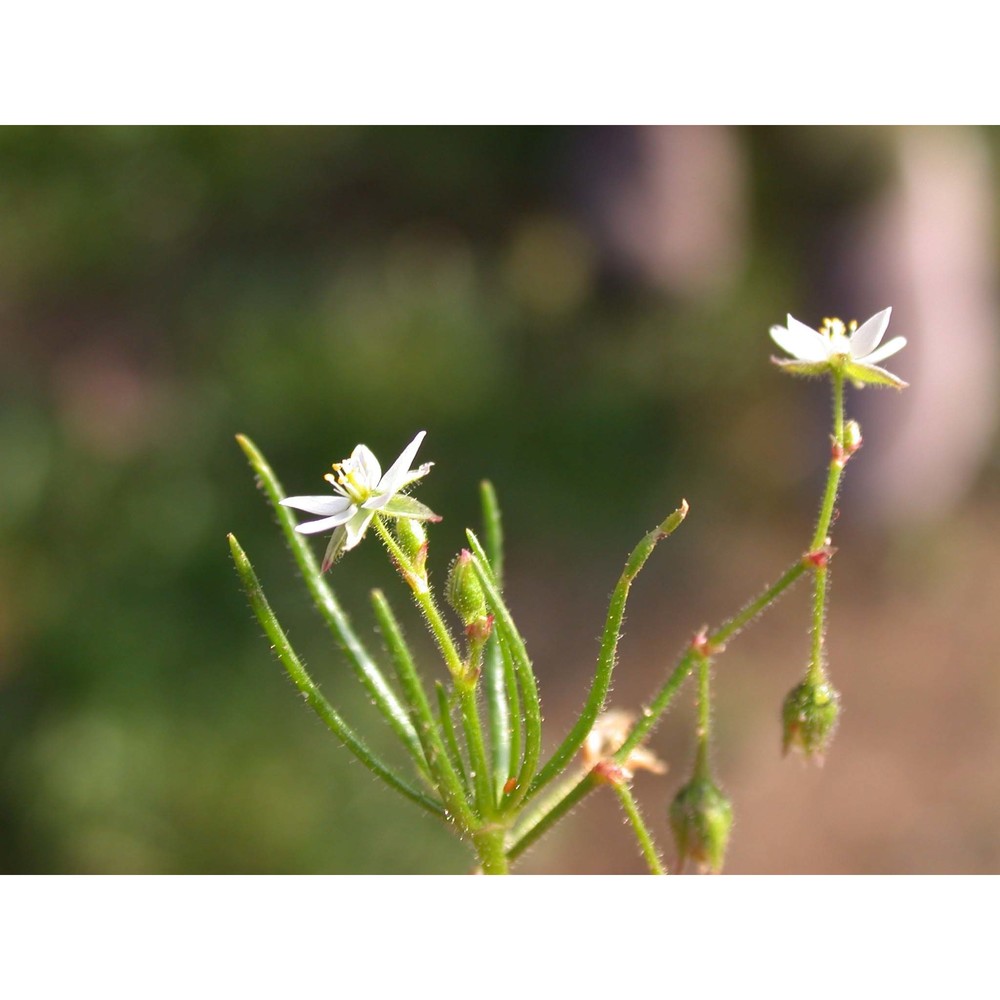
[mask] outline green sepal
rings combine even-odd
[[[828,360],[813,362],[798,360],[790,360],[772,357],[771,362],[793,375],[812,377],[823,376],[831,372],[831,366]]]
[[[412,519],[437,521],[441,518],[429,508],[412,497],[397,494],[378,510],[379,514]]]
[[[884,369],[874,365],[863,364],[856,362],[847,362],[843,367],[843,374],[848,379],[858,388],[865,384],[885,385],[898,389],[908,388],[908,383]]]

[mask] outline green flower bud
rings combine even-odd
[[[416,561],[421,554],[421,551],[428,541],[422,522],[409,518],[400,518],[395,521],[395,532],[398,540],[403,550],[411,561]]]
[[[471,552],[463,549],[452,565],[448,575],[446,595],[449,603],[467,627],[480,620],[487,617],[487,608],[485,596],[473,565]]]
[[[821,760],[833,736],[839,713],[840,695],[827,680],[814,682],[808,678],[792,689],[784,700],[782,711],[783,733],[783,752],[787,753],[790,748],[798,749],[808,757],[816,756]]]
[[[860,426],[856,420],[851,419],[846,422],[844,426],[844,448],[846,453],[850,455],[857,451],[861,446],[863,440]]]
[[[697,864],[700,870],[718,874],[722,869],[733,820],[732,806],[729,800],[710,778],[696,776],[679,790],[670,807],[669,816],[677,848],[679,868],[689,858]]]

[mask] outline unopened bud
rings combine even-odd
[[[463,549],[452,565],[448,576],[446,593],[448,602],[467,627],[478,620],[487,616],[487,607],[484,593],[473,565],[471,552]]]
[[[783,752],[787,753],[792,748],[799,750],[807,757],[816,757],[821,760],[834,734],[839,712],[840,695],[826,679],[815,683],[808,678],[791,690],[784,701],[782,709],[783,735]]]
[[[678,854],[678,863],[681,867],[687,859],[692,859],[702,872],[709,871],[718,874],[722,869],[733,820],[732,806],[729,800],[710,778],[696,776],[679,790],[670,807],[669,815]]]
[[[844,447],[845,453],[849,456],[853,454],[861,447],[863,440],[860,426],[856,420],[851,419],[847,421],[844,427]]]
[[[403,550],[411,561],[416,561],[420,556],[427,542],[426,532],[421,522],[410,518],[397,518],[395,522],[395,533]]]

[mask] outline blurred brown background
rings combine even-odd
[[[624,129],[5,128],[0,133],[0,862],[6,872],[462,872],[472,861],[437,823],[376,785],[300,705],[247,609],[229,560],[225,532],[238,534],[287,628],[328,695],[389,756],[394,751],[326,638],[234,441],[236,431],[252,436],[293,493],[320,492],[322,472],[361,440],[390,460],[419,428],[429,430],[420,458],[437,462],[419,496],[446,518],[433,532],[431,561],[439,579],[477,514],[476,481],[489,475],[505,508],[509,598],[537,664],[551,748],[583,701],[607,599],[631,545],[685,496],[693,509],[683,529],[656,552],[633,590],[613,702],[634,709],[653,691],[694,629],[727,617],[806,547],[828,457],[828,387],[785,377],[769,364],[768,327],[790,313],[813,325],[829,314],[862,320],[888,304],[908,347],[889,364],[912,388],[849,392],[848,410],[864,427],[865,447],[849,467],[835,538],[829,648],[832,679],[843,695],[842,725],[823,769],[780,757],[779,704],[807,663],[808,590],[803,584],[732,645],[718,663],[717,774],[737,808],[729,872],[992,872],[1000,869],[1000,674],[995,668],[996,616],[998,133],[976,128],[683,128]],[[636,872],[644,870],[610,796],[595,795],[525,859],[521,871]],[[671,773],[637,778],[637,791],[659,840],[667,846],[666,806],[690,766],[693,690],[686,689],[652,741]],[[367,590],[379,584],[410,612],[377,545],[364,545],[337,567],[331,582],[368,635]]]

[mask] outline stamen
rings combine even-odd
[[[839,318],[824,318],[821,325],[819,332],[830,339],[845,335],[845,325]]]

